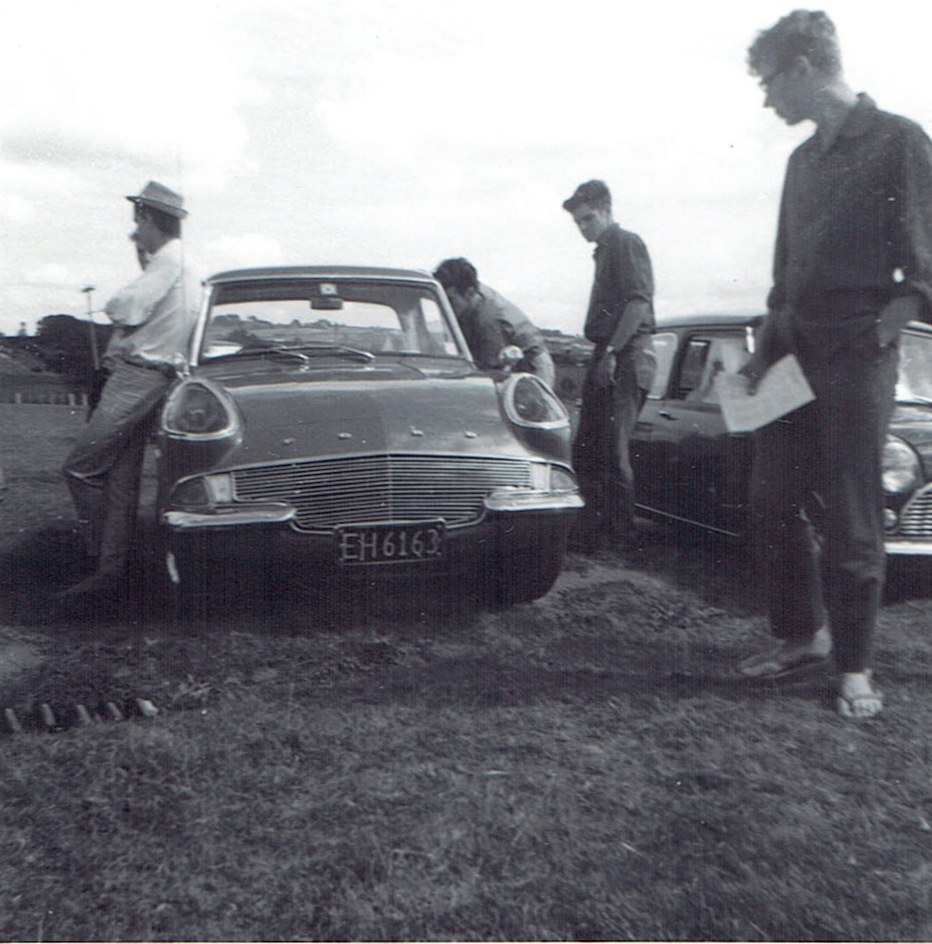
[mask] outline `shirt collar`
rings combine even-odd
[[[604,247],[609,240],[620,227],[617,221],[613,221],[596,240],[596,246],[593,252],[594,257]]]
[[[877,110],[876,104],[870,96],[865,93],[858,93],[856,103],[850,110],[845,120],[833,136],[829,137],[822,129],[818,129],[815,135],[823,151],[829,150],[838,138],[853,138],[867,133],[872,123]]]

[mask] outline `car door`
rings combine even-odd
[[[660,410],[666,399],[669,384],[680,341],[680,333],[676,330],[657,330],[653,337],[654,350],[657,360],[657,370],[653,384],[647,395],[631,438],[629,452],[634,474],[636,503],[642,507],[660,511],[672,511],[667,508],[667,496],[663,485],[666,475],[665,468],[669,460],[663,453],[662,445],[651,435],[657,424]]]
[[[636,471],[637,500],[666,515],[728,533],[738,533],[744,529],[753,446],[750,433],[732,434],[726,430],[715,388],[715,378],[721,371],[736,372],[750,355],[748,335],[743,326],[731,328],[709,328],[685,330],[679,334],[677,350],[663,394],[642,414],[649,427],[646,453],[650,458],[649,466]]]

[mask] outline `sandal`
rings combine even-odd
[[[837,709],[840,715],[846,719],[861,720],[871,719],[880,715],[883,709],[883,694],[872,687],[871,691],[853,695],[845,695],[839,692],[837,699]]]
[[[769,681],[782,679],[804,673],[809,669],[826,664],[829,656],[810,653],[800,653],[789,655],[779,650],[769,652],[749,657],[740,662],[737,669],[738,675],[751,680]]]

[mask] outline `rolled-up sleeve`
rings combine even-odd
[[[180,276],[181,268],[179,261],[167,253],[157,253],[142,274],[111,297],[104,307],[104,311],[113,323],[125,327],[135,327],[146,323],[152,315],[158,305],[168,294]]]
[[[617,261],[622,293],[622,298],[618,300],[621,308],[629,302],[636,299],[644,300],[648,305],[652,305],[654,285],[651,261],[645,243],[636,234],[629,234],[627,238],[620,240],[617,247]]]
[[[901,291],[919,294],[922,299],[922,320],[932,323],[932,140],[917,126],[910,126],[906,131],[901,151],[902,161],[900,172],[901,192],[899,196],[899,225],[894,251],[894,263],[902,274]]]

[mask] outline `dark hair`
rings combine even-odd
[[[478,289],[479,285],[477,271],[475,267],[465,258],[460,257],[447,259],[440,263],[433,274],[445,289],[450,288],[462,294],[467,294],[470,289]]]
[[[599,209],[612,210],[611,192],[603,180],[593,179],[580,184],[571,196],[563,202],[562,207],[569,212],[575,211],[579,206],[586,205]]]
[[[165,235],[172,238],[181,238],[181,220],[172,215],[140,202],[135,202],[135,214],[137,218],[143,218],[151,221],[156,228]]]
[[[762,75],[761,69],[765,62],[779,72],[786,70],[800,57],[804,57],[816,68],[835,78],[841,73],[841,58],[836,29],[831,19],[822,11],[796,10],[782,18],[772,27],[759,33],[748,51],[748,63],[750,72],[755,75]]]

